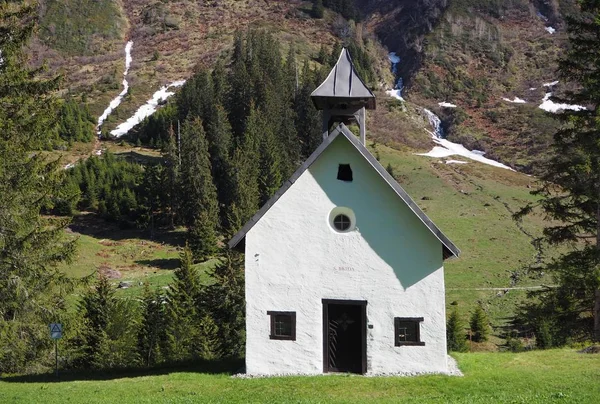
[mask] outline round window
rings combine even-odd
[[[346,233],[350,232],[354,230],[356,226],[356,218],[354,213],[351,208],[343,207],[336,207],[329,213],[329,224],[333,230],[339,233]]]
[[[351,221],[349,217],[344,214],[340,214],[336,216],[335,215],[333,222],[335,228],[339,231],[346,231],[350,228],[351,224]]]

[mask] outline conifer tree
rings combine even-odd
[[[216,105],[213,114],[213,118],[207,132],[207,137],[209,145],[209,153],[211,162],[212,176],[215,182],[219,204],[220,223],[225,225],[227,208],[231,201],[232,196],[231,171],[231,167],[230,154],[232,150],[232,139],[231,126],[229,123],[225,109],[220,105]]]
[[[189,245],[193,253],[194,260],[198,262],[200,261],[204,261],[212,257],[217,251],[217,246],[218,240],[215,228],[214,218],[209,218],[205,210],[200,212],[200,213],[194,216],[194,220],[189,227],[188,232],[188,239]]]
[[[162,171],[161,186],[164,196],[165,211],[170,228],[174,228],[178,209],[178,199],[179,173],[180,167],[179,162],[180,160],[174,131],[172,125],[168,132],[168,140],[163,151],[162,158],[162,163],[164,167]]]
[[[489,333],[489,321],[487,316],[481,305],[477,305],[474,311],[471,315],[469,324],[473,341],[478,342],[483,342],[487,341]]]
[[[167,300],[165,328],[166,332],[165,353],[168,359],[172,361],[186,360],[197,356],[198,351],[199,331],[198,324],[200,318],[197,311],[197,303],[200,293],[200,285],[197,271],[193,266],[193,259],[191,250],[187,244],[181,255],[180,267],[174,271],[174,279],[167,293]]]
[[[218,327],[219,351],[226,357],[239,357],[243,355],[245,343],[245,306],[244,269],[243,256],[235,251],[227,250],[223,261],[216,266],[210,275],[213,281],[208,291],[208,305]]]
[[[202,250],[194,250],[194,256],[201,260],[216,250],[216,229],[219,223],[217,194],[211,173],[211,167],[206,136],[201,122],[198,118],[185,121],[182,130],[182,137],[180,189],[185,198],[182,198],[182,211],[184,223],[186,223],[190,234],[194,240],[193,248],[202,246]],[[197,236],[206,236],[202,241]]]
[[[116,303],[115,292],[107,277],[100,273],[97,282],[95,286],[87,291],[83,296],[78,309],[83,318],[83,322],[82,339],[84,348],[82,357],[78,365],[87,368],[91,367],[96,361],[100,352],[100,346],[107,337],[106,332],[111,319],[111,314]]]
[[[555,134],[551,157],[543,169],[540,186],[534,193],[540,197],[538,204],[524,207],[516,217],[531,213],[537,205],[555,225],[545,227],[543,239],[551,245],[568,244],[573,249],[550,263],[545,270],[553,275],[559,288],[539,292],[540,305],[533,305],[531,312],[554,317],[554,324],[564,325],[559,331],[563,336],[554,336],[558,340],[590,338],[600,341],[600,122],[598,118],[600,101],[599,67],[600,49],[598,45],[598,33],[600,29],[600,2],[593,0],[579,1],[581,13],[567,17],[570,47],[559,63],[559,71],[561,79],[575,84],[575,90],[567,92],[566,97],[559,101],[586,106],[580,110],[565,110],[558,116],[563,122],[562,128]]]
[[[214,99],[213,101],[215,105],[224,105],[226,99],[226,95],[229,90],[225,68],[223,63],[220,59],[216,64],[211,74],[211,78],[213,89]]]
[[[260,205],[264,205],[280,187],[282,183],[281,166],[281,158],[282,152],[276,139],[272,129],[263,125],[262,133],[260,151],[259,183]]]
[[[164,305],[165,299],[159,288],[152,292],[148,282],[144,282],[144,291],[141,304],[142,317],[140,327],[137,336],[137,349],[142,362],[145,366],[149,367],[161,362],[162,358],[161,346],[164,342],[165,338],[165,318]]]
[[[241,138],[245,130],[245,125],[246,119],[249,113],[249,109],[252,99],[252,89],[249,83],[251,79],[243,59],[234,60],[229,77],[229,80],[231,89],[228,96],[227,107],[229,114],[229,121],[232,127],[233,134],[235,138]]]
[[[262,125],[259,113],[252,104],[250,114],[248,118],[247,129],[244,135],[242,144],[235,149],[232,160],[232,168],[231,172],[232,176],[233,200],[228,213],[228,217],[235,218],[235,222],[242,225],[253,216],[259,208],[260,198],[259,183],[258,183],[260,171],[259,170],[260,157],[259,148]],[[238,229],[232,227],[232,222],[228,219],[229,233],[235,233]]]
[[[321,0],[313,0],[313,2],[312,13],[313,17],[320,19],[323,18],[324,14],[324,10],[323,1]]]
[[[328,55],[324,45],[322,44],[320,48],[319,53],[317,57],[317,61],[322,64],[328,64],[329,62],[329,55]]]
[[[447,347],[448,351],[462,352],[466,352],[468,349],[465,336],[465,332],[463,323],[460,317],[457,309],[455,308],[451,313],[448,319],[447,324]]]
[[[199,336],[198,353],[199,357],[205,360],[212,360],[220,358],[218,332],[218,328],[212,317],[208,314],[204,314],[201,318],[199,324]]]
[[[301,145],[301,153],[303,161],[309,157],[316,148],[322,143],[321,122],[320,115],[310,98],[311,93],[318,85],[315,74],[306,62],[303,68],[302,75],[302,84],[295,100],[296,124],[296,129]]]
[[[49,162],[45,154],[33,151],[51,146],[56,141],[56,102],[52,95],[58,86],[58,79],[44,79],[38,70],[29,70],[26,55],[22,50],[35,26],[38,9],[23,2],[1,2],[0,7],[0,48],[2,52],[0,66],[0,328],[0,372],[23,370],[29,361],[38,359],[51,344],[47,337],[47,324],[56,319],[64,305],[64,297],[57,293],[56,285],[65,286],[67,280],[55,266],[73,255],[76,241],[65,241],[62,231],[69,219],[43,216],[40,211],[52,208],[52,197],[58,195],[64,173],[57,162]]]

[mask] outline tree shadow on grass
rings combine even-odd
[[[162,160],[162,158],[159,154],[158,156],[140,153],[135,151],[130,150],[125,152],[118,152],[114,153],[115,155],[125,159],[130,162],[142,164],[159,164]]]
[[[58,377],[52,372],[37,374],[21,375],[0,377],[0,381],[7,383],[56,383],[78,381],[95,381],[112,380],[126,378],[133,378],[145,376],[157,376],[175,373],[189,373],[231,375],[244,372],[244,359],[222,359],[224,360],[206,361],[180,362],[169,364],[164,364],[159,367],[149,368],[136,368],[93,370],[71,370],[59,371]]]
[[[137,264],[158,268],[162,270],[172,270],[176,269],[180,267],[181,260],[178,258],[169,258],[165,259],[160,259],[138,260],[134,262]]]
[[[149,230],[143,230],[133,227],[128,227],[124,228],[116,223],[107,221],[94,213],[85,212],[74,216],[71,223],[68,228],[71,232],[85,235],[99,239],[106,239],[116,241],[130,239],[135,239],[150,240],[154,242],[166,244],[177,247],[183,247],[185,244],[185,231],[181,230],[161,230],[155,231],[152,235]]]

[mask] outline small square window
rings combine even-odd
[[[422,317],[416,318],[394,317],[395,342],[395,346],[412,345],[423,346],[426,344],[420,340],[420,323],[425,319]]]
[[[343,181],[348,182],[352,182],[353,180],[353,175],[352,170],[350,164],[339,164],[338,171],[337,179]]]
[[[267,313],[270,317],[270,339],[283,340],[296,340],[296,312],[268,311]]]

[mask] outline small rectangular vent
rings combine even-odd
[[[352,170],[349,164],[339,164],[337,179],[343,181],[348,182],[352,182],[353,180],[353,175]]]

